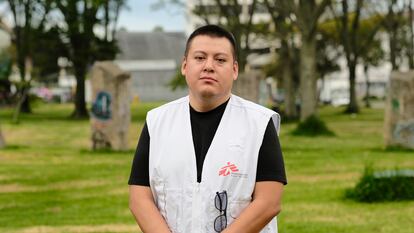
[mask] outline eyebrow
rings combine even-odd
[[[232,56],[226,53],[217,53],[213,55],[216,56],[221,56],[219,55],[228,56]],[[198,50],[197,50],[192,53],[197,53],[208,54],[206,52]]]

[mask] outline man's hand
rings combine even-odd
[[[130,185],[129,191],[130,195],[129,203],[129,207],[142,231],[145,233],[171,233],[166,222],[160,213],[154,202],[153,196],[150,188],[146,186]]]
[[[279,182],[271,181],[261,181],[256,183],[252,201],[243,211],[222,233],[237,233],[241,232],[246,233],[256,233],[261,231],[274,217],[278,215],[281,210],[281,200],[283,189],[283,184]]]

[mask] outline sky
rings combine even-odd
[[[155,4],[161,0],[128,0],[127,3],[129,9],[125,9],[121,11],[119,18],[118,24],[118,28],[124,27],[129,31],[152,31],[156,26],[160,26],[166,31],[185,31],[186,22],[185,19],[185,10],[182,8],[174,7],[170,4],[168,7],[156,10],[152,9],[151,6]],[[8,5],[4,2],[0,2],[0,15],[2,15],[8,11]],[[11,21],[11,17],[10,19],[6,19],[6,21]]]
[[[128,0],[128,5],[129,9],[125,10],[125,9],[121,12],[118,24],[119,27],[125,27],[129,31],[152,31],[156,26],[160,26],[166,31],[184,31],[186,22],[185,21],[185,17],[184,10],[177,7],[167,6],[169,7],[155,10],[150,7],[160,0]]]

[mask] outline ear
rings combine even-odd
[[[186,57],[184,56],[182,60],[181,69],[181,73],[184,77],[186,74]]]
[[[239,68],[238,63],[236,60],[233,64],[233,74],[234,72],[233,76],[233,80],[237,80],[238,76]]]

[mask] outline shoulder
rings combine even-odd
[[[179,99],[169,102],[151,110],[147,112],[147,117],[150,116],[154,116],[161,113],[172,110],[177,108],[177,106],[180,106],[188,103],[188,96],[186,96]]]
[[[167,125],[172,124],[184,114],[185,114],[185,109],[187,108],[188,110],[188,96],[186,96],[158,107],[151,110],[147,113],[146,120],[148,127],[149,131],[152,132],[154,128],[158,126],[162,128]]]
[[[230,103],[229,103],[232,107],[240,109],[244,111],[248,114],[254,117],[262,118],[267,121],[272,118],[275,127],[277,131],[279,131],[280,119],[280,115],[276,112],[272,110],[255,103],[244,99],[238,96],[232,94]]]
[[[233,107],[240,108],[241,108],[249,112],[262,114],[263,115],[268,115],[277,114],[277,113],[267,108],[255,103],[248,100],[246,100],[238,96],[232,94],[230,103]]]

